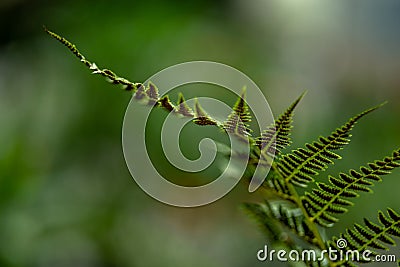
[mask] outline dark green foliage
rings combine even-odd
[[[323,226],[330,226],[339,220],[333,215],[347,212],[348,210],[344,207],[353,205],[353,203],[346,198],[351,198],[358,197],[358,192],[373,192],[369,187],[373,185],[373,181],[381,181],[381,175],[389,174],[392,169],[400,166],[400,150],[394,151],[391,157],[386,157],[382,160],[367,164],[370,167],[361,167],[359,171],[351,170],[347,173],[340,173],[338,178],[330,176],[329,179],[330,184],[321,183],[317,183],[319,189],[313,189],[312,192],[306,192],[303,203],[307,210],[311,221],[314,221]]]
[[[304,217],[300,209],[296,207],[293,203],[278,201],[267,201],[264,203],[247,203],[243,204],[243,208],[257,221],[263,231],[269,236],[273,236],[273,239],[290,244],[294,243],[294,235],[308,243],[313,243],[315,238],[314,234],[304,220]]]
[[[286,111],[278,117],[274,124],[265,129],[259,138],[257,138],[256,142],[261,151],[261,156],[266,157],[270,156],[274,157],[276,153],[280,153],[285,147],[291,144],[290,131],[292,127],[293,117],[293,113],[295,108],[305,94],[304,92],[296,101],[292,103]]]
[[[389,250],[389,245],[395,247],[396,243],[392,237],[400,238],[400,215],[390,208],[387,211],[387,215],[380,211],[378,213],[378,219],[380,224],[373,223],[371,220],[364,218],[364,224],[366,225],[354,224],[353,229],[346,229],[346,233],[340,234],[340,238],[347,241],[347,246],[341,249],[350,250],[355,250],[362,252],[368,249],[371,251],[370,260],[375,256],[379,254],[377,250]],[[337,245],[338,237],[334,237],[327,243],[332,247],[336,249],[340,249]],[[343,265],[348,266],[352,262],[345,261],[340,262],[335,262],[335,265]],[[369,260],[360,258],[360,262],[369,262]]]
[[[92,64],[88,61],[85,58],[79,51],[74,44],[73,44],[67,40],[63,37],[59,36],[59,35],[54,33],[50,31],[44,26],[43,27],[44,31],[52,37],[59,41],[59,42],[63,44],[82,62],[88,67],[91,68],[92,66]]]
[[[246,158],[248,165],[247,173],[251,178],[257,165],[272,167],[265,181],[259,190],[264,199],[261,203],[246,203],[242,206],[258,223],[271,242],[289,249],[301,250],[311,248],[318,252],[329,248],[339,249],[336,243],[339,239],[334,237],[327,242],[321,233],[321,228],[330,227],[339,220],[337,216],[348,211],[353,204],[349,199],[358,197],[360,192],[372,192],[371,187],[374,181],[381,181],[381,176],[389,173],[395,168],[400,166],[400,149],[393,152],[391,156],[376,161],[356,170],[352,169],[346,173],[343,172],[336,176],[328,176],[328,182],[317,181],[316,187],[300,196],[296,186],[305,187],[337,160],[342,158],[336,153],[350,142],[351,131],[358,120],[382,105],[371,108],[353,117],[326,137],[320,137],[315,141],[286,154],[282,151],[291,144],[290,134],[292,126],[294,110],[304,95],[304,93],[258,137],[252,139],[249,124],[251,117],[245,98],[245,89],[233,106],[233,110],[223,124],[208,115],[196,99],[193,109],[188,106],[183,95],[179,94],[176,107],[167,95],[160,97],[156,86],[150,82],[146,87],[140,83],[133,83],[118,76],[110,70],[98,68],[96,64],[86,60],[73,44],[56,34],[45,29],[48,34],[63,44],[95,74],[99,74],[114,84],[123,85],[124,89],[133,93],[133,98],[144,104],[162,108],[177,115],[193,118],[194,123],[202,126],[209,125],[217,126],[227,132],[233,134],[241,140],[249,141],[251,151],[250,158]],[[378,212],[379,225],[365,218],[364,225],[356,224],[338,237],[348,240],[346,249],[364,250],[368,248],[377,249],[387,249],[388,245],[394,245],[397,241],[392,237],[400,237],[400,215],[390,208],[386,214]],[[322,262],[305,262],[305,266],[357,266],[352,261],[334,262],[327,258]],[[232,151],[221,143],[224,153],[228,156],[240,155],[240,152]]]
[[[168,96],[169,95],[166,95],[164,96],[158,100],[158,101],[162,107],[168,111],[168,112],[172,112],[175,108],[175,107],[171,102]]]
[[[150,81],[146,90],[146,94],[149,99],[148,102],[149,105],[154,105],[158,102],[159,96],[158,90],[156,86],[151,82]]]
[[[195,111],[195,120],[194,118],[193,122],[199,125],[218,125],[217,121],[211,118],[204,110],[196,98],[195,103],[194,109]]]
[[[247,104],[245,100],[246,89],[244,87],[242,93],[233,106],[233,110],[226,121],[223,126],[227,132],[232,133],[240,137],[245,137],[250,135],[251,131],[249,127],[249,122],[251,121],[251,117],[249,109]]]
[[[140,85],[137,89],[135,93],[134,94],[134,98],[138,100],[140,100],[144,99],[147,95],[146,96],[146,91],[144,85]]]
[[[193,111],[192,110],[187,104],[185,101],[185,99],[182,93],[179,93],[178,100],[177,104],[178,104],[175,111],[179,114],[180,114],[187,117],[193,117],[194,115]]]
[[[274,194],[278,195],[279,197],[284,199],[291,200],[292,198],[291,192],[290,191],[286,183],[282,180],[275,176],[276,177],[269,177],[269,179],[267,179],[263,185],[267,190],[270,189],[269,191]]]
[[[282,226],[277,223],[275,223],[270,219],[271,217],[271,212],[266,205],[265,205],[258,203],[245,203],[242,205],[244,209],[250,216],[251,217],[256,220],[260,227],[262,231],[264,231],[266,235],[270,237],[274,240],[284,240],[283,232],[281,231],[280,227]]]
[[[301,148],[293,151],[289,154],[284,155],[278,164],[278,168],[286,182],[289,182],[297,186],[306,187],[308,183],[314,181],[313,176],[319,175],[319,171],[325,170],[328,166],[328,164],[333,164],[333,160],[342,158],[337,154],[333,152],[341,149],[350,142],[350,132],[358,120],[367,114],[381,106],[377,106],[367,110],[350,119],[349,121],[326,137],[319,137],[319,139],[311,144],[306,144],[305,148]]]

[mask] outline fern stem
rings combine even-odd
[[[323,251],[326,247],[325,243],[316,224],[311,221],[306,210],[301,201],[301,199],[298,194],[293,184],[288,184],[288,188],[290,192],[295,200],[296,203],[300,208],[305,218],[305,222],[315,236],[314,241],[315,239],[315,244]]]
[[[305,219],[305,222],[313,234],[314,236],[313,243],[319,247],[322,250],[326,249],[326,245],[324,241],[316,224],[311,221],[309,216],[301,200],[301,198],[298,194],[294,185],[290,183],[287,183],[287,187],[291,195],[292,195],[292,199],[299,208],[300,208]],[[282,180],[285,180],[281,173],[279,171],[276,164],[272,164],[272,167],[275,172],[279,175]]]
[[[44,26],[43,27],[45,32],[68,48],[83,64],[91,70],[93,74],[99,74],[104,77],[108,79],[112,84],[120,84],[124,86],[125,90],[130,91],[136,91],[138,87],[140,87],[142,83],[134,83],[124,78],[118,76],[110,70],[106,69],[102,69],[98,68],[96,64],[91,62],[84,57],[80,52],[75,45],[63,37],[49,30]]]

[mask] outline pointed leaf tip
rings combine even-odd
[[[218,125],[218,122],[209,116],[201,106],[197,98],[195,100],[194,111],[195,109],[195,119],[192,121],[196,124],[201,125]]]
[[[243,86],[242,89],[240,97],[244,100],[245,100],[247,91],[247,87],[245,86]]]
[[[296,107],[298,104],[303,98],[307,93],[307,90],[305,90],[293,103],[289,106],[288,110],[289,112],[293,112],[293,111]]]
[[[195,115],[197,118],[202,117],[207,117],[207,114],[206,113],[201,106],[197,98],[195,100],[194,110],[195,108]]]
[[[188,105],[182,93],[180,92],[178,95],[178,99],[177,103],[176,112],[181,115],[188,117],[193,117],[194,115],[192,110]]]

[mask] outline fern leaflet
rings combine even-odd
[[[326,169],[328,165],[333,163],[333,160],[342,158],[337,154],[332,151],[341,149],[350,142],[351,133],[350,132],[358,120],[367,114],[375,110],[381,106],[381,105],[369,109],[355,116],[342,126],[334,131],[327,137],[319,137],[319,141],[315,141],[311,144],[306,144],[306,148],[302,148],[292,151],[292,153],[284,155],[278,163],[278,169],[281,174],[287,183],[291,183],[297,186],[306,187],[308,183],[314,181],[313,176],[318,174],[318,171],[322,171]]]
[[[251,121],[251,117],[248,106],[245,100],[246,88],[243,88],[241,95],[237,100],[233,107],[233,109],[227,120],[225,121],[223,126],[227,132],[232,133],[242,138],[244,138],[251,135],[251,130],[249,126],[249,122]]]
[[[378,255],[377,249],[389,250],[388,245],[395,246],[395,242],[392,237],[400,237],[400,215],[393,210],[389,208],[386,215],[381,211],[378,212],[378,219],[381,225],[374,223],[368,219],[364,218],[364,226],[356,223],[352,229],[347,229],[345,233],[340,234],[340,238],[347,240],[347,246],[342,249],[362,252],[368,249],[371,251],[370,257]],[[351,259],[335,262],[334,262],[333,266],[354,266]],[[341,249],[337,246],[338,237],[333,237],[328,243],[329,246],[339,250]],[[361,256],[357,261],[364,262],[369,262],[373,259],[363,259]]]
[[[315,236],[303,219],[304,217],[300,210],[293,205],[293,203],[286,201],[274,200],[276,201],[265,201],[265,203],[244,203],[243,206],[246,211],[257,221],[263,231],[267,233],[270,236],[275,236],[274,239],[284,241],[287,245],[291,245],[293,236],[301,237],[306,243],[313,244]],[[286,232],[286,235],[281,235]]]
[[[185,99],[182,93],[179,93],[178,100],[178,105],[176,108],[175,112],[184,116],[189,117],[193,117],[194,115],[193,110],[189,107],[185,101]]]
[[[340,173],[338,178],[330,176],[329,179],[330,184],[321,183],[317,183],[319,189],[313,189],[312,192],[306,192],[302,200],[303,204],[306,208],[310,217],[310,220],[316,222],[322,226],[329,227],[339,220],[333,215],[348,212],[346,207],[354,204],[345,198],[353,198],[358,196],[358,192],[372,192],[372,190],[368,187],[373,185],[371,181],[381,181],[380,175],[389,174],[391,170],[397,167],[400,167],[400,149],[393,152],[392,156],[368,164],[369,167],[361,167],[360,171],[352,170],[347,173]]]
[[[282,114],[275,120],[274,124],[270,126],[265,130],[263,132],[260,137],[257,138],[256,142],[260,149],[262,155],[268,154],[266,155],[273,156],[279,153],[287,146],[291,144],[290,133],[292,127],[293,117],[293,113],[295,108],[305,94],[305,92],[293,102],[286,111]]]

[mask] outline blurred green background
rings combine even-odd
[[[1,0],[0,6],[0,266],[259,266],[267,264],[257,262],[256,253],[267,242],[255,226],[238,207],[240,203],[251,198],[240,185],[221,200],[205,207],[190,209],[175,208],[159,203],[141,191],[131,177],[124,161],[121,144],[121,132],[124,113],[131,95],[118,90],[91,73],[61,45],[44,34],[42,24],[73,41],[87,58],[133,81],[143,81],[164,67],[191,60],[209,60],[228,64],[244,72],[261,87],[276,116],[307,88],[308,93],[296,111],[293,135],[295,148],[315,139],[320,134],[327,135],[349,117],[373,105],[389,100],[387,105],[362,120],[354,131],[353,142],[340,154],[345,158],[327,172],[334,174],[390,154],[400,144],[400,51],[400,1],[335,1],[288,0],[220,1],[203,0],[187,1],[97,1]],[[400,174],[398,169],[374,187],[375,194],[362,196],[356,204],[328,234],[335,234],[366,217],[374,218],[378,210],[390,207],[400,210],[399,194]]]

